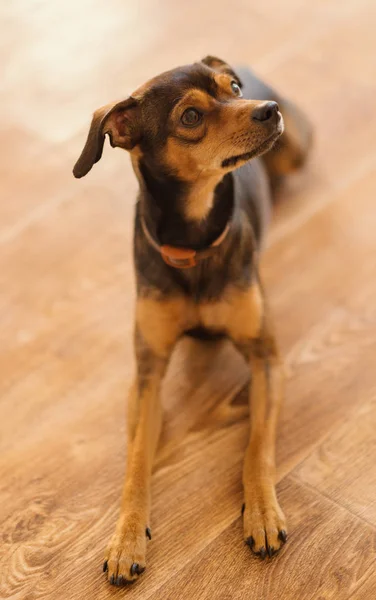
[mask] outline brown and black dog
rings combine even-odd
[[[159,390],[173,349],[178,339],[185,334],[201,337],[224,335],[230,338],[249,364],[252,374],[249,403],[252,415],[249,444],[246,451],[243,474],[244,494],[244,539],[254,553],[263,558],[274,555],[286,541],[287,533],[285,518],[277,500],[274,484],[276,427],[283,393],[283,372],[258,268],[259,252],[269,215],[274,186],[286,174],[303,165],[311,143],[311,126],[299,109],[260,81],[246,68],[233,69],[221,60],[210,56],[197,63],[174,69],[152,79],[123,101],[107,105],[95,112],[86,144],[73,172],[76,178],[84,176],[101,157],[106,133],[112,145],[129,151],[140,189],[136,210],[134,240],[134,258],[137,280],[137,300],[134,339],[137,369],[129,395],[127,468],[120,515],[115,532],[106,550],[104,568],[111,583],[119,585],[135,580],[145,570],[146,542],[150,537],[150,483],[153,461],[160,433],[162,416]]]

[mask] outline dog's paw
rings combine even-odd
[[[130,515],[126,518],[121,519],[111,540],[107,547],[105,554],[105,560],[103,566],[103,571],[107,573],[108,580],[111,584],[119,586],[134,582],[144,571],[146,566],[146,550],[147,538],[151,540],[151,533],[149,528],[139,522],[138,517]]]
[[[249,546],[253,553],[263,559],[267,556],[271,557],[278,552],[287,540],[287,530],[285,518],[276,498],[273,489],[273,493],[264,494],[260,493],[254,493],[247,499],[242,509],[244,525],[244,529],[245,543]]]

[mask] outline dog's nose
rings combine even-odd
[[[256,121],[265,122],[270,120],[275,117],[279,110],[279,107],[277,103],[273,101],[267,101],[260,105],[252,111],[251,118]]]

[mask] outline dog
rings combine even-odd
[[[221,59],[209,56],[199,62],[165,72],[149,81],[124,100],[104,106],[94,113],[86,143],[73,171],[75,178],[84,177],[101,157],[106,134],[112,145],[128,150],[139,184],[134,233],[134,259],[137,287],[134,345],[137,368],[128,401],[128,443],[126,476],[123,490],[120,516],[113,536],[107,548],[103,568],[111,584],[120,585],[135,581],[145,568],[147,539],[151,539],[150,522],[150,484],[153,461],[161,428],[160,386],[175,344],[185,334],[197,337],[227,336],[246,360],[252,373],[249,402],[252,417],[243,470],[244,502],[242,509],[245,541],[253,552],[263,559],[278,552],[287,540],[287,525],[275,492],[275,447],[276,429],[283,393],[283,371],[264,290],[259,275],[259,257],[276,189],[285,175],[304,165],[311,146],[312,131],[309,121],[299,108],[258,79],[249,68],[234,69]]]

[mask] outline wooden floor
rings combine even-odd
[[[15,0],[1,3],[0,94],[1,162],[0,247],[1,409],[0,505],[1,519],[0,598],[20,600],[102,600],[116,597],[147,600],[275,600],[370,600],[376,597],[376,47],[376,6],[374,0],[284,0],[255,1],[103,0],[62,1]],[[241,470],[248,429],[245,366],[229,345],[203,346],[190,340],[182,343],[174,357],[164,391],[166,421],[153,484],[152,540],[149,544],[147,572],[131,589],[109,587],[101,570],[103,551],[116,521],[125,462],[125,394],[132,372],[131,338],[134,291],[131,258],[132,219],[136,185],[127,156],[106,146],[102,162],[83,181],[74,180],[70,172],[83,144],[92,110],[124,95],[151,76],[171,66],[196,60],[210,52],[236,64],[243,61],[305,107],[316,126],[315,152],[306,172],[290,180],[276,214],[262,268],[288,370],[287,396],[278,438],[278,491],[289,525],[291,538],[282,553],[272,561],[258,562],[243,544],[240,511],[242,501]]]

